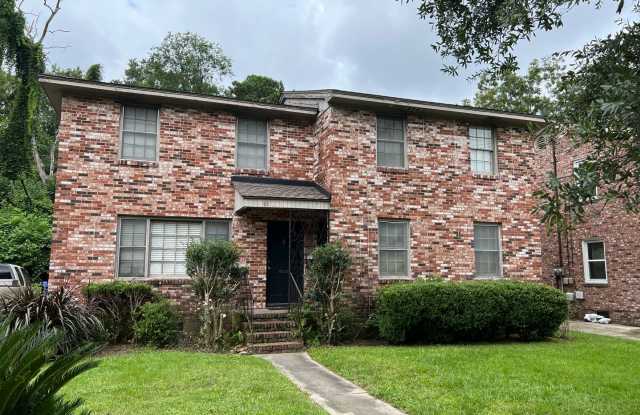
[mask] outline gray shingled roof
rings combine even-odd
[[[232,180],[234,187],[242,197],[246,198],[261,199],[289,199],[302,200],[329,201],[331,198],[329,193],[316,183],[309,181],[298,181],[246,176],[233,176]]]

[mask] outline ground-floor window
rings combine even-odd
[[[582,246],[585,282],[592,283],[607,283],[607,272],[605,250],[605,246],[603,241],[595,240],[591,240],[589,241],[583,241]]]
[[[142,218],[120,218],[118,234],[118,265],[117,276],[122,277],[170,276],[186,276],[186,252],[188,243],[204,239],[223,240],[230,240],[230,220],[173,220]]]
[[[382,277],[405,277],[409,276],[409,222],[405,220],[379,220],[378,226],[379,244],[379,275]]]
[[[492,223],[474,223],[474,240],[475,262],[475,277],[494,278],[502,277],[501,254],[500,225]]]

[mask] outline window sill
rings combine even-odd
[[[472,173],[472,177],[475,179],[486,180],[490,180],[494,181],[499,179],[499,176],[497,175],[482,174],[476,173]]]
[[[597,281],[592,281],[586,281],[584,282],[584,286],[597,287],[607,287],[608,285],[608,281],[601,281],[603,282]]]
[[[124,159],[120,159],[119,161],[119,165],[123,165],[135,167],[158,167],[159,164],[158,161],[138,160]]]
[[[484,281],[490,281],[503,280],[506,278],[502,276],[475,276],[474,275],[473,280]]]
[[[247,175],[262,176],[266,176],[270,175],[268,170],[259,169],[239,168],[235,168],[234,170],[234,174]]]
[[[174,284],[178,282],[191,282],[191,278],[187,276],[154,276],[152,277],[117,277],[118,281],[119,280],[130,282],[154,282],[159,283],[166,282]]]
[[[413,281],[414,279],[413,277],[409,276],[380,276],[378,279],[385,282],[390,281]]]
[[[394,167],[380,166],[376,166],[376,170],[379,172],[383,173],[400,174],[407,174],[409,170],[407,167]]]

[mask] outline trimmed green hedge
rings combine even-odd
[[[376,307],[376,316],[381,337],[393,343],[410,342],[442,342],[492,340],[516,335],[525,340],[539,339],[553,335],[568,315],[568,304],[565,296],[561,291],[545,285],[510,281],[469,281],[465,282],[419,282],[403,284],[395,284],[379,290]]]
[[[160,301],[146,303],[138,308],[135,314],[135,319],[133,327],[134,337],[135,342],[141,344],[152,345],[158,347],[166,347],[174,344],[178,341],[180,320],[178,314],[172,305],[165,299]]]

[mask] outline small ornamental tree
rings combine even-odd
[[[352,263],[350,255],[339,241],[315,248],[312,255],[313,259],[307,274],[308,293],[306,298],[317,307],[320,330],[321,335],[327,343],[335,343],[342,297],[346,272]]]
[[[236,293],[248,270],[239,264],[240,252],[236,245],[231,242],[223,241],[204,241],[190,244],[187,250],[186,257],[187,274],[192,278],[192,284],[199,301],[199,308],[201,323],[201,335],[204,345],[211,348],[218,349],[222,347],[224,331],[223,325],[226,307]]]

